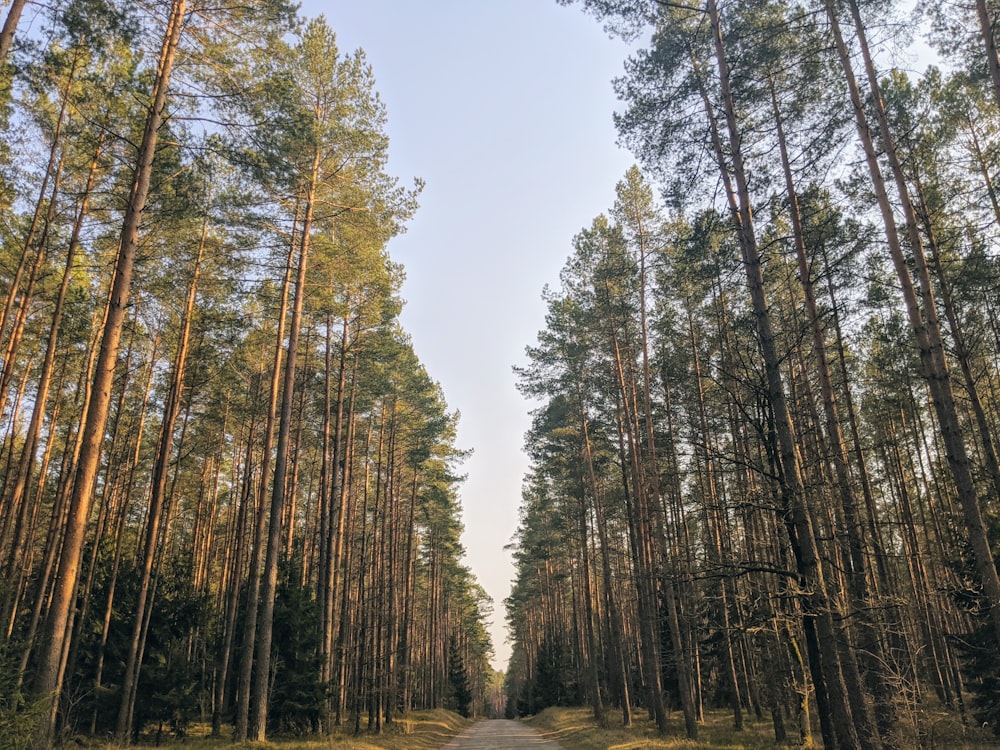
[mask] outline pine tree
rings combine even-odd
[[[472,694],[470,689],[468,676],[457,636],[453,633],[449,640],[449,661],[448,674],[451,696],[451,702],[457,712],[464,717],[469,717],[471,713]]]

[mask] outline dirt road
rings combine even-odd
[[[489,720],[476,723],[445,746],[442,750],[518,750],[523,747],[532,750],[563,750],[562,746],[541,736],[532,728],[517,721],[503,720]]]

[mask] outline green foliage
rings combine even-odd
[[[186,659],[187,640],[177,639],[156,651],[143,665],[136,705],[135,725],[137,734],[147,725],[154,724],[158,738],[162,733],[164,726],[168,727],[174,737],[183,738],[192,724],[198,717],[201,688],[197,666]]]
[[[279,583],[276,593],[274,618],[273,651],[274,679],[268,714],[269,725],[278,731],[300,734],[317,730],[322,707],[328,688],[320,679],[319,645],[320,635],[318,606],[307,587],[301,585],[299,564],[292,560],[283,562],[279,571]]]
[[[992,631],[988,623],[984,621],[975,631],[961,638],[956,637],[953,640],[962,658],[967,689],[972,694],[971,705],[973,713],[980,725],[988,727],[995,735],[1000,736],[1000,653],[992,636]]]
[[[531,673],[534,677],[528,678],[529,670],[525,669],[526,652],[520,648],[515,649],[505,677],[506,707],[506,718],[534,715],[549,707],[577,705],[582,699],[576,680],[575,671],[569,661],[569,655],[560,638],[549,634],[544,637],[538,647]]]
[[[185,560],[170,560],[162,565],[156,580],[156,596],[152,598],[147,640],[136,695],[133,726],[136,737],[149,725],[161,734],[165,727],[176,737],[183,737],[196,719],[207,689],[197,664],[187,660],[191,633],[206,626],[210,601],[190,586],[190,569]],[[101,686],[94,685],[104,608],[112,581],[113,558],[109,555],[100,557],[93,600],[100,605],[91,608],[76,663],[77,709],[74,713],[82,729],[92,721],[98,733],[112,733],[121,697],[121,680],[133,621],[139,575],[131,561],[123,561],[115,582],[115,603],[104,658]]]
[[[30,700],[22,686],[17,685],[18,669],[20,657],[20,642],[8,640],[0,643],[0,750],[32,750],[35,746],[35,733],[39,725],[47,719],[48,701],[42,699]]]
[[[534,700],[531,713],[535,713],[551,706],[563,706],[572,705],[579,701],[579,696],[573,670],[569,661],[569,655],[561,639],[550,634],[541,641],[536,662],[536,671],[537,677],[533,695]]]
[[[190,568],[185,560],[175,560],[161,568],[157,583],[157,595],[154,600],[142,669],[140,673],[136,702],[134,724],[137,734],[147,724],[168,725],[175,736],[181,737],[196,718],[202,690],[208,689],[201,682],[197,665],[188,661],[189,636],[207,621],[209,600],[190,586]],[[128,632],[127,628],[122,631],[123,636]]]
[[[462,716],[468,718],[470,714],[472,699],[468,676],[457,636],[452,634],[449,640],[449,652],[448,675],[450,690],[450,694],[447,708],[452,708]]]

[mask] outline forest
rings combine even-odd
[[[707,711],[726,711],[737,731],[750,720],[771,722],[775,741],[835,748],[930,748],[939,712],[1000,734],[1000,467],[1000,195],[1000,66],[995,35],[999,9],[990,2],[897,4],[884,0],[580,0],[577,7],[635,45],[615,86],[622,103],[615,117],[619,136],[640,161],[617,184],[613,205],[577,234],[556,286],[545,289],[546,321],[518,374],[521,390],[537,403],[525,444],[531,458],[514,545],[516,576],[506,608],[514,649],[506,678],[509,714],[527,715],[549,706],[588,705],[598,723],[630,726],[638,712],[666,732],[696,738]],[[911,50],[926,40],[937,54],[935,64],[913,74]]]
[[[40,749],[75,735],[128,744],[150,727],[181,738],[196,721],[238,741],[263,740],[271,733],[329,733],[335,726],[376,733],[410,709],[446,707],[470,716],[484,711],[492,648],[486,629],[493,605],[463,560],[457,416],[417,357],[399,319],[403,270],[386,251],[416,210],[421,181],[406,187],[387,171],[386,112],[363,51],[342,51],[324,19],[306,19],[288,2],[66,0],[44,3],[8,2],[0,39],[0,587],[0,745]]]

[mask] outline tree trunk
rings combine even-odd
[[[76,590],[84,535],[89,515],[111,395],[111,388],[133,273],[141,217],[149,191],[154,156],[176,52],[183,26],[187,0],[173,0],[169,22],[164,38],[152,91],[152,101],[147,118],[124,219],[114,279],[108,301],[102,341],[83,429],[84,435],[69,504],[65,535],[46,627],[45,648],[42,653],[34,687],[34,695],[48,702],[49,716],[41,722],[36,744],[45,747],[52,743],[55,723],[55,710],[62,685],[61,674],[71,609]]]
[[[594,510],[599,542],[602,552],[602,576],[606,609],[608,613],[610,629],[611,664],[621,709],[623,726],[631,727],[632,723],[628,674],[626,669],[623,643],[625,636],[625,632],[620,609],[616,600],[611,566],[609,541],[606,526],[605,512],[601,502],[594,469],[588,423],[585,414],[581,413],[584,454],[584,458],[587,469],[589,482],[594,502]]]
[[[896,720],[884,669],[885,660],[871,614],[873,610],[867,582],[869,573],[862,521],[849,473],[849,463],[827,356],[825,337],[810,272],[798,195],[794,184],[782,117],[772,80],[771,98],[793,233],[793,237],[800,282],[813,343],[813,360],[820,387],[824,411],[826,437],[830,444],[830,460],[834,467],[839,501],[844,520],[849,554],[845,569],[853,611],[858,613],[855,623],[860,640],[856,647],[863,666],[866,692],[873,698],[877,719],[877,731],[881,734],[890,731]],[[869,726],[876,717],[869,716],[868,700],[855,701],[853,708]],[[850,642],[847,648],[856,648]]]
[[[273,619],[279,560],[282,544],[282,521],[285,500],[293,401],[295,389],[296,360],[306,291],[305,284],[314,206],[318,181],[320,154],[317,148],[315,153],[305,201],[296,284],[283,377],[281,409],[279,419],[265,564],[262,575],[261,598],[256,638],[254,675],[251,691],[250,739],[263,742],[266,735],[267,712],[271,674],[271,650]]]
[[[693,316],[688,311],[688,322],[695,379],[695,391],[697,395],[699,426],[702,439],[703,465],[703,504],[705,528],[708,538],[707,550],[708,562],[719,571],[719,612],[721,619],[719,625],[723,643],[723,663],[729,683],[734,727],[736,731],[743,731],[742,703],[731,634],[732,629],[729,610],[730,578],[724,574],[721,531],[724,522],[720,499],[717,489],[710,437],[710,431],[705,404],[705,398],[698,345]]]
[[[793,427],[785,396],[778,354],[765,292],[761,260],[755,237],[748,185],[740,144],[742,139],[737,122],[718,10],[715,0],[708,0],[707,9],[711,25],[731,154],[736,191],[727,183],[727,195],[742,254],[766,376],[768,402],[773,413],[780,470],[780,492],[802,588],[803,622],[808,631],[816,627],[816,637],[809,640],[819,659],[811,662],[822,670],[820,674],[814,673],[814,682],[825,680],[839,746],[846,748],[860,746],[857,724],[846,699],[847,693],[836,647],[837,635],[832,616],[833,610],[820,557],[813,524],[803,491],[798,454]],[[717,157],[726,182],[730,180],[724,152],[716,140]]]
[[[985,60],[990,73],[994,97],[998,106],[1000,106],[1000,57],[998,53],[996,38],[994,34],[995,21],[990,12],[987,0],[976,0],[976,7],[977,17],[984,46]]]
[[[275,336],[275,347],[262,449],[259,482],[254,505],[254,533],[249,566],[249,588],[245,616],[245,623],[238,679],[234,742],[246,742],[249,732],[251,689],[256,639],[261,581],[260,565],[262,557],[267,516],[263,510],[268,484],[274,433],[274,424],[282,378],[283,342],[289,292],[296,248],[295,230],[298,223],[298,210],[297,206],[281,290]]]
[[[5,347],[3,362],[0,368],[0,416],[5,408],[8,389],[13,376],[16,355],[27,316],[34,287],[45,256],[47,241],[38,242],[38,247],[23,292],[20,288],[39,226],[44,221],[44,234],[48,236],[49,226],[55,215],[55,203],[59,190],[65,155],[62,151],[61,133],[67,117],[71,89],[76,76],[77,56],[75,56],[62,94],[60,106],[50,147],[48,160],[30,223],[24,239],[21,253],[0,318],[0,339],[4,335],[16,302],[20,297],[20,305]],[[54,183],[47,210],[43,220],[43,208],[50,180]],[[0,66],[4,59],[0,55]]]
[[[828,1],[826,8],[840,61],[848,83],[858,133],[862,143],[882,217],[891,258],[901,287],[910,325],[915,337],[925,380],[929,388],[948,463],[954,481],[977,571],[996,640],[1000,643],[1000,579],[990,546],[985,524],[978,500],[951,385],[936,306],[930,284],[930,279],[914,209],[894,145],[877,78],[857,6],[854,2],[850,3],[855,29],[864,59],[869,88],[880,131],[882,149],[890,164],[903,211],[919,287],[919,298],[899,237],[860,92],[855,79],[849,53],[840,29],[837,9]]]
[[[622,412],[620,428],[621,453],[623,477],[631,476],[631,492],[626,488],[627,505],[638,598],[642,667],[651,716],[655,720],[660,733],[665,734],[668,728],[660,668],[660,623],[657,602],[649,511],[646,496],[647,489],[643,477],[636,416],[634,383],[626,374],[615,321],[611,319],[609,324],[615,370]],[[690,704],[685,697],[691,695],[682,685],[682,698],[690,708]],[[682,657],[682,651],[677,650],[678,660]]]
[[[12,0],[11,4],[8,10],[7,16],[0,32],[0,66],[5,63],[13,43],[15,33],[18,23],[27,0]]]
[[[174,445],[174,433],[184,394],[187,360],[190,347],[190,335],[201,268],[208,232],[208,216],[203,219],[200,239],[181,319],[181,324],[159,436],[150,484],[151,494],[148,510],[140,582],[132,631],[123,679],[116,731],[119,741],[126,742],[132,731],[132,719],[141,664],[138,655],[143,649],[142,627],[150,597],[150,587],[153,571],[154,554],[161,545],[160,529],[165,513],[167,476]]]

